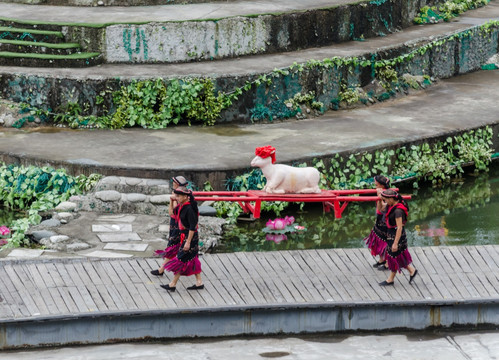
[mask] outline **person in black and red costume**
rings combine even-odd
[[[169,214],[170,218],[168,242],[167,247],[163,250],[159,250],[155,251],[155,255],[162,256],[164,260],[162,265],[156,270],[151,271],[151,275],[162,276],[164,273],[164,267],[166,263],[176,256],[180,247],[180,234],[178,224],[178,215],[179,205],[177,201],[176,194],[172,193],[169,204]],[[182,186],[187,186],[188,182],[183,176],[176,176],[172,178],[172,183],[173,191]]]
[[[179,219],[178,223],[179,227],[181,244],[176,257],[167,262],[164,268],[167,271],[173,272],[174,276],[171,282],[166,285],[161,285],[161,287],[171,292],[175,292],[177,282],[181,276],[188,276],[195,275],[196,279],[196,284],[187,288],[187,290],[200,290],[205,288],[201,276],[202,268],[198,257],[199,247],[199,240],[197,228],[199,215],[197,203],[194,198],[191,191],[184,187],[180,186],[174,192],[177,196],[179,204],[179,211],[178,213]]]
[[[387,206],[381,197],[381,193],[385,190],[389,188],[390,180],[384,176],[380,175],[376,175],[374,178],[374,182],[377,192],[378,199],[376,202],[376,220],[373,228],[370,234],[364,239],[365,243],[371,252],[372,257],[379,256],[379,260],[372,266],[381,270],[385,270],[386,260],[386,252],[387,244],[386,240],[387,234],[386,220],[385,217]]]
[[[408,218],[408,204],[396,191],[389,189],[381,192],[381,197],[386,203],[388,207],[386,215],[387,235],[387,254],[386,258],[388,267],[391,272],[387,280],[380,283],[381,286],[389,286],[394,284],[394,280],[397,272],[402,272],[402,268],[408,269],[410,276],[409,282],[411,284],[417,274],[417,270],[412,265],[412,259],[408,249],[407,239],[404,226]]]

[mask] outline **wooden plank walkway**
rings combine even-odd
[[[354,303],[407,302],[438,300],[480,300],[499,299],[499,245],[479,246],[410,248],[414,263],[419,272],[413,285],[409,285],[407,272],[397,275],[395,287],[381,287],[377,284],[385,279],[389,273],[372,268],[373,259],[367,249],[340,249],[221,254],[207,254],[201,257],[205,290],[199,291],[187,291],[186,287],[194,284],[194,277],[181,279],[174,294],[166,292],[158,285],[168,283],[170,276],[158,277],[150,275],[150,270],[157,268],[161,259],[132,258],[128,259],[69,259],[0,261],[0,322],[7,320],[107,312],[221,308],[261,305],[271,307],[286,304]]]

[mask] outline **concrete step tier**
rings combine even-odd
[[[112,91],[135,79],[178,78],[208,76],[214,79],[217,90],[231,92],[264,74],[270,79],[270,83],[262,81],[243,93],[231,107],[222,113],[220,121],[249,121],[252,109],[259,105],[271,108],[277,99],[286,100],[298,93],[313,92],[326,110],[338,98],[342,83],[368,85],[375,74],[375,66],[345,66],[322,63],[314,60],[337,58],[355,58],[362,60],[394,60],[398,56],[412,52],[414,56],[394,65],[400,77],[405,73],[416,75],[424,74],[438,78],[444,78],[477,70],[488,58],[497,53],[498,29],[494,26],[484,33],[472,30],[477,26],[499,16],[498,1],[494,0],[487,7],[467,14],[455,22],[424,26],[413,26],[386,36],[373,38],[366,41],[354,41],[276,54],[268,53],[256,56],[242,56],[236,59],[176,64],[161,64],[138,66],[140,56],[144,55],[144,44],[147,44],[149,61],[153,60],[154,42],[149,41],[146,29],[139,26],[153,26],[152,23],[141,25],[111,25],[106,28],[106,40],[114,39],[118,42],[105,45],[125,53],[125,57],[118,56],[114,59],[121,64],[107,64],[89,71],[58,71],[54,73],[28,69],[24,71],[19,69],[14,73],[7,67],[0,68],[0,90],[4,98],[15,101],[26,101],[16,92],[9,91],[10,83],[17,83],[29,89],[33,82],[43,82],[43,87],[38,87],[38,99],[52,109],[67,102],[67,94],[73,94],[82,103],[95,103],[96,96],[104,89]],[[306,21],[297,20],[315,13],[315,24],[323,27],[350,24],[352,6],[363,5],[367,8],[374,4],[393,4],[393,8],[384,9],[383,16],[393,15],[399,19],[409,19],[423,1],[395,14],[395,10],[409,2],[389,1],[371,1],[371,5],[364,2],[316,10],[319,11],[343,11],[345,17],[332,22],[332,18],[317,18],[317,11],[294,12],[282,14],[296,19],[294,24],[303,25]],[[105,98],[102,108],[113,109],[110,97]],[[227,21],[241,21],[260,18],[256,17],[227,18]],[[180,35],[172,32],[171,39],[182,39]],[[365,13],[361,13],[371,19],[375,13]],[[300,25],[293,33],[303,33]],[[133,63],[122,64],[130,56]],[[175,26],[186,22],[180,21],[168,25]],[[184,39],[194,38],[188,32]],[[269,21],[275,21],[276,16],[269,16]],[[29,66],[27,59],[19,63]],[[128,47],[122,45],[119,41],[128,42]],[[431,49],[426,51],[424,47],[431,44]],[[274,69],[282,69],[281,73],[275,73]],[[107,61],[113,56],[107,52]],[[285,21],[274,25],[284,26]],[[206,20],[199,20],[199,27]],[[97,108],[95,115],[102,115]],[[300,70],[295,64],[303,64]],[[164,26],[165,22],[153,25]],[[168,41],[169,36],[160,38]],[[182,48],[177,42],[176,48]],[[355,36],[356,22],[353,31]],[[90,60],[83,65],[91,64]]]
[[[97,65],[102,63],[104,58],[99,51],[94,51],[95,47],[87,46],[84,50],[79,43],[72,40],[72,36],[73,28],[65,26],[51,24],[28,22],[19,22],[7,20],[0,20],[0,64],[6,66],[45,67],[84,67]]]
[[[416,1],[398,0],[312,0],[304,2],[279,0],[254,2],[249,0],[229,2],[224,1],[211,4],[193,4],[173,7],[158,6],[152,7],[147,11],[143,9],[124,9],[120,12],[108,11],[105,7],[93,8],[75,8],[75,16],[67,14],[67,8],[59,7],[50,12],[47,6],[37,6],[37,14],[22,14],[25,9],[15,8],[2,9],[18,14],[16,19],[0,17],[0,21],[13,26],[44,28],[59,26],[69,28],[65,33],[70,39],[83,45],[82,39],[89,42],[87,51],[97,51],[105,54],[104,63],[176,63],[241,57],[250,55],[286,52],[387,35],[413,25],[413,19],[422,6],[442,2],[444,0],[420,0]],[[81,35],[90,28],[98,32],[95,36]],[[66,12],[66,16],[54,14],[58,9]]]
[[[86,67],[100,64],[102,59],[100,53],[75,53],[67,55],[47,54],[0,51],[0,66],[15,66],[38,67]]]
[[[60,24],[53,24],[48,22],[36,21],[17,19],[4,18],[0,17],[0,27],[4,28],[24,29],[28,31],[38,30],[45,31],[43,30],[55,32],[62,33],[63,26]],[[9,30],[5,29],[3,30]]]
[[[36,42],[30,41],[10,40],[0,39],[0,52],[28,53],[33,54],[42,54],[63,55],[67,55],[74,54],[80,52],[81,48],[79,44],[75,43],[58,43]]]
[[[31,27],[0,26],[0,39],[5,40],[11,40],[28,41],[37,42],[56,43],[60,43],[64,42],[64,37],[63,33],[59,30],[48,30]]]

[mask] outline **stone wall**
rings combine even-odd
[[[395,67],[398,74],[427,75],[437,78],[446,78],[479,70],[482,64],[486,63],[489,58],[498,53],[499,45],[498,38],[499,30],[496,26],[486,33],[474,28],[429,41],[422,42],[412,48],[404,46],[399,53],[398,48],[393,48],[389,51],[362,54],[359,58],[382,60],[394,59],[396,55],[403,55],[414,51],[415,55],[411,60],[403,62]],[[328,108],[334,100],[338,98],[341,82],[365,86],[371,81],[374,70],[370,67],[363,68],[358,65],[352,72],[346,67],[317,67],[305,68],[301,71],[291,72],[278,78],[274,78],[271,85],[262,84],[241,95],[236,103],[223,114],[223,121],[236,121],[250,118],[249,110],[259,104],[267,106],[275,99],[290,99],[298,92],[305,93],[311,91],[316,94],[319,100]],[[255,76],[239,77],[233,87],[241,86],[247,81],[252,81]],[[418,50],[431,43],[437,44],[421,55]],[[226,79],[218,79],[220,89]]]

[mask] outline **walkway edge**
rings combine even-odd
[[[499,325],[499,298],[490,299],[437,301],[393,302],[325,304],[312,303],[293,305],[254,306],[231,308],[227,307],[189,310],[153,311],[91,314],[73,317],[64,316],[58,317],[2,321],[0,328],[0,350],[31,347],[113,343],[120,342],[182,338],[296,334],[327,332],[371,331],[400,329],[421,330],[429,328],[444,328],[468,326],[487,328]]]

